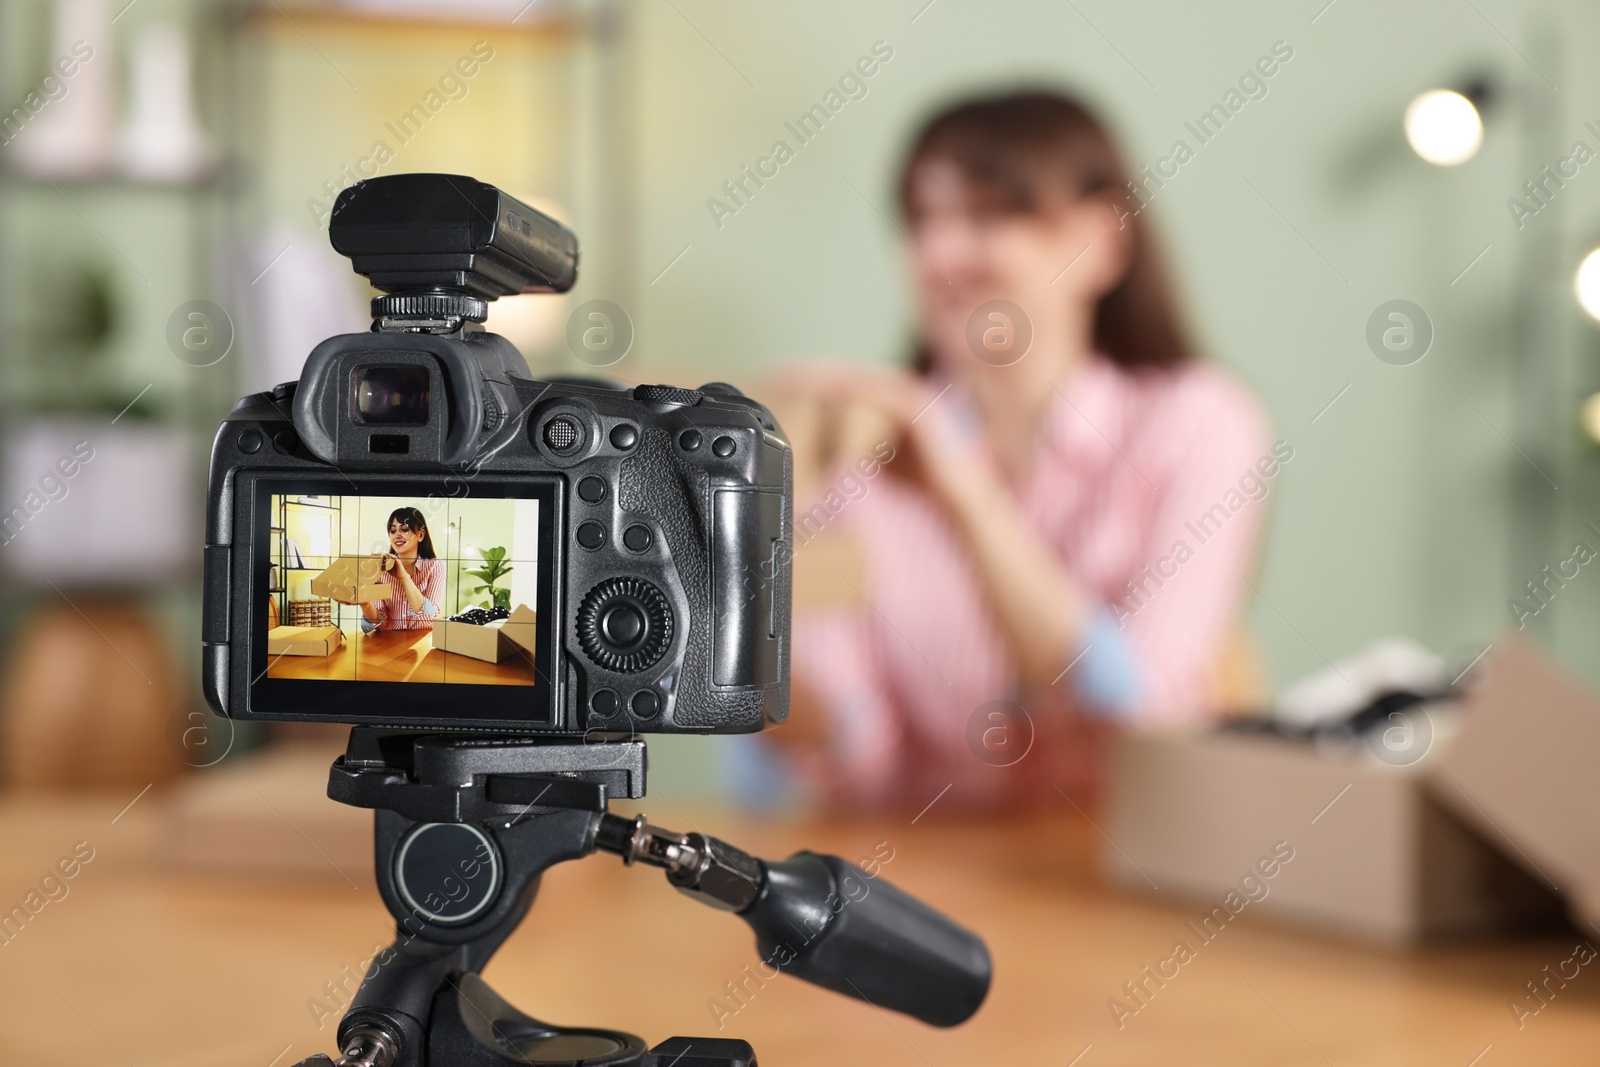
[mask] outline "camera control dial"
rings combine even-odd
[[[696,406],[703,400],[705,395],[702,391],[674,386],[645,384],[637,386],[633,391],[633,399],[646,403],[685,406]]]
[[[651,583],[638,578],[622,577],[607,580],[592,588],[579,606],[577,621],[579,642],[586,655],[600,667],[620,673],[633,673],[644,670],[659,660],[671,642],[673,623],[671,607],[665,596]]]

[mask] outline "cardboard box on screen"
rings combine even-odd
[[[345,555],[340,557],[311,580],[311,591],[315,596],[324,597],[344,603],[354,604],[382,601],[390,596],[391,588],[382,578],[383,560],[378,557]]]
[[[1182,900],[1217,925],[1244,912],[1363,940],[1399,944],[1445,935],[1548,928],[1566,918],[1580,924],[1600,923],[1600,841],[1593,812],[1600,811],[1600,783],[1591,768],[1600,751],[1600,701],[1528,643],[1512,637],[1495,642],[1485,679],[1456,711],[1430,711],[1435,735],[1424,756],[1409,766],[1388,765],[1362,746],[1338,757],[1306,743],[1267,736],[1209,731],[1130,733],[1116,741],[1109,793],[1103,860],[1113,880],[1131,890]]]
[[[531,656],[535,647],[536,613],[525,605],[518,605],[508,618],[480,625],[440,618],[433,623],[431,647],[496,664],[515,654],[524,652]]]
[[[267,638],[268,656],[296,655],[307,656],[328,656],[343,644],[343,633],[338,627],[276,626],[269,630]]]

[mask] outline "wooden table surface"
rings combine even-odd
[[[751,1039],[763,1065],[882,1064],[927,1067],[1037,1063],[1081,1067],[1165,1064],[1488,1067],[1593,1063],[1600,1045],[1600,981],[1587,968],[1520,1030],[1508,1004],[1528,981],[1570,955],[1573,937],[1446,946],[1399,953],[1348,946],[1241,917],[1118,1029],[1106,1002],[1167,952],[1201,908],[1191,902],[1127,897],[1105,890],[1094,873],[1095,830],[1080,820],[987,824],[896,821],[846,824],[759,823],[679,806],[656,794],[648,810],[662,823],[715,832],[758,853],[781,856],[806,845],[855,857],[886,841],[895,853],[884,875],[969,924],[988,940],[997,968],[989,1001],[968,1026],[942,1031],[781,977],[755,992],[719,1033]],[[160,839],[170,828],[159,792],[125,810],[131,797],[0,800],[0,905],[21,904],[51,866],[85,840],[95,856],[0,952],[0,1063],[34,1066],[127,1064],[131,1067],[284,1067],[315,1051],[332,1051],[333,1023],[320,1031],[310,1004],[388,938],[388,918],[373,889],[369,858],[305,837],[304,848],[325,878],[197,875],[163,865]],[[486,977],[518,1006],[552,1021],[629,1029],[654,1042],[673,1034],[718,1035],[709,1004],[756,958],[751,936],[738,920],[697,905],[669,889],[659,874],[595,856],[552,870],[532,914],[489,966]]]
[[[276,678],[397,682],[409,681],[437,683],[535,685],[535,674],[530,656],[521,653],[497,664],[431,647],[431,630],[382,630],[371,633],[346,632],[344,644],[328,656],[280,656],[269,662],[268,677]]]

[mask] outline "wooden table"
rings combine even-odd
[[[431,647],[431,630],[382,630],[371,633],[346,632],[344,644],[328,656],[280,656],[268,663],[269,678],[377,681],[390,682],[405,681],[462,684],[532,685],[537,681],[531,657],[523,652],[496,664]]]
[[[988,940],[997,966],[990,1000],[969,1025],[943,1032],[783,977],[754,992],[720,1032],[752,1040],[765,1066],[860,1064],[954,1067],[1024,1064],[1088,1067],[1175,1064],[1489,1067],[1594,1063],[1600,1030],[1600,963],[1589,966],[1520,1030],[1507,1006],[1528,981],[1569,955],[1574,937],[1461,945],[1397,954],[1352,947],[1265,925],[1246,912],[1118,1030],[1106,1003],[1162,956],[1202,908],[1189,902],[1124,897],[1103,889],[1092,867],[1097,833],[1080,820],[977,824],[938,822],[936,810],[918,821],[843,824],[755,823],[678,804],[657,794],[647,809],[667,825],[704,828],[764,854],[782,856],[804,845],[857,857],[885,840],[896,852],[884,875],[967,922]],[[295,835],[323,880],[188,874],[162,865],[163,797],[151,792],[118,817],[131,798],[0,801],[0,905],[10,909],[79,841],[90,841],[96,856],[11,942],[0,946],[0,1063],[44,1067],[121,1064],[137,1067],[287,1067],[313,1051],[332,1051],[333,1023],[320,1031],[309,1006],[390,936],[369,872],[370,857]],[[673,1034],[717,1034],[709,1006],[757,955],[743,923],[680,897],[655,873],[597,856],[552,870],[534,912],[487,968],[490,981],[520,1007],[559,1023],[612,1025],[658,1040]],[[268,784],[259,802],[270,819],[279,805]]]

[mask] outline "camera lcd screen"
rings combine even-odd
[[[289,482],[265,480],[255,483],[257,595],[252,607],[256,644],[251,703],[255,711],[349,722],[428,718],[528,722],[547,720],[551,708],[552,530],[555,493],[550,482],[456,482],[454,496],[426,483],[339,479]]]

